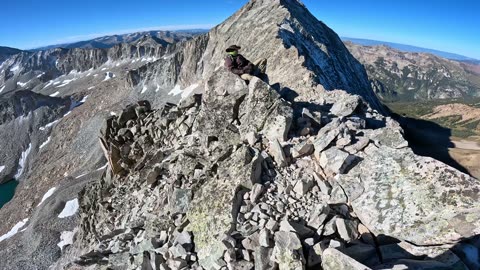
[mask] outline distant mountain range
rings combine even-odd
[[[58,44],[54,45],[47,46],[34,49],[31,51],[37,51],[60,47],[68,49],[75,48],[84,48],[107,49],[121,43],[129,43],[134,42],[145,36],[151,37],[155,39],[166,41],[169,43],[172,43],[180,41],[185,40],[193,34],[199,34],[209,31],[202,29],[192,29],[190,30],[166,31],[148,31],[140,32],[118,35],[113,35],[100,37],[88,40],[71,43]]]
[[[13,48],[8,47],[4,47],[0,46],[0,63],[1,63],[8,58],[13,55],[17,54],[21,52],[21,50]]]
[[[432,53],[410,52],[394,48],[385,44],[372,46],[373,45],[360,45],[350,41],[344,41],[351,54],[363,64],[367,72],[373,88],[377,95],[384,101],[389,102],[408,101],[454,99],[462,98],[467,99],[480,97],[480,65],[475,65],[475,60],[458,60],[448,59],[436,55]]]
[[[403,44],[381,41],[365,39],[354,38],[344,37],[340,37],[344,41],[349,41],[356,44],[367,46],[385,45],[390,47],[396,49],[407,52],[429,53],[445,58],[460,61],[464,61],[475,64],[480,64],[480,60],[465,56],[457,54],[431,49],[419,47]]]

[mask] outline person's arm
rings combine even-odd
[[[226,57],[225,62],[225,67],[231,72],[237,75],[242,75],[244,72],[240,69],[235,67],[234,59],[231,57]]]

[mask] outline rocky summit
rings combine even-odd
[[[39,148],[34,141],[31,153],[20,146],[20,160],[25,159],[15,198],[0,211],[6,221],[0,231],[0,251],[1,269],[278,269],[459,269],[466,270],[479,269],[480,228],[479,181],[431,158],[415,155],[404,138],[401,126],[384,113],[361,64],[353,58],[335,33],[315,18],[296,0],[251,0],[243,8],[206,34],[166,46],[148,38],[137,41],[150,49],[151,60],[122,55],[121,51],[106,64],[86,68],[86,75],[69,74],[87,85],[62,91],[61,98],[56,98],[48,81],[33,88],[40,96],[10,89],[8,93],[21,94],[25,102],[1,102],[0,106],[11,109],[1,115],[5,125],[19,125],[26,113],[30,129],[49,137]],[[223,68],[224,48],[235,43],[245,48],[241,52],[250,59],[268,58],[266,75],[247,82]],[[104,76],[100,82],[90,77],[98,70]],[[41,140],[34,131],[25,140]],[[74,49],[82,56],[89,49]],[[53,116],[47,120],[37,110]],[[8,80],[22,77],[21,71]]]

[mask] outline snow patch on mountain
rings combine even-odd
[[[0,93],[5,89],[6,85],[3,85],[0,89]]]
[[[44,89],[53,84],[54,82],[55,81],[51,80],[42,88]]]
[[[86,173],[82,173],[84,174],[81,174],[75,177],[75,179],[78,179],[88,174]]]
[[[57,245],[62,251],[63,249],[63,248],[72,244],[73,244],[73,239],[77,229],[76,229],[72,231],[64,231],[61,233],[60,240],[61,240]]]
[[[26,165],[26,162],[31,150],[32,146],[31,142],[28,147],[25,151],[22,152],[19,162],[19,166],[17,172],[14,177],[16,179],[20,178],[23,173],[24,169]]]
[[[182,90],[180,86],[178,85],[175,86],[168,94],[168,95],[172,95],[175,96],[181,94],[182,99],[184,99],[190,95],[199,85],[197,84],[193,84]]]
[[[97,169],[96,170],[96,171],[100,171],[106,168],[107,168],[108,164],[107,162],[105,165]]]
[[[29,85],[27,84],[31,81],[30,80],[26,82],[17,82],[17,85],[21,87],[25,87],[27,85]]]
[[[47,130],[46,129],[51,127],[60,121],[59,119],[58,119],[50,123],[48,123],[48,124],[44,126],[39,128],[40,132],[41,131]]]
[[[42,198],[41,202],[37,205],[37,207],[39,206],[47,199],[51,196],[52,196],[55,191],[58,188],[54,187],[52,188],[51,188],[46,192]]]
[[[61,93],[58,91],[50,95],[50,97],[55,97]]]
[[[66,202],[64,209],[62,211],[58,216],[60,218],[64,218],[72,216],[76,213],[79,207],[79,203],[77,198],[74,199]]]
[[[180,86],[178,85],[177,85],[170,91],[169,91],[168,95],[172,95],[174,96],[178,95],[182,93],[182,90]]]
[[[10,231],[5,234],[1,236],[0,237],[0,242],[1,242],[7,239],[13,237],[16,233],[17,235],[18,231],[24,227],[28,221],[28,218],[25,219],[19,222],[15,225],[14,226]]]
[[[56,87],[59,88],[63,87],[65,86],[76,80],[76,78],[72,78],[74,79],[70,79],[64,80],[61,82],[62,84]]]
[[[116,77],[116,75],[114,73],[110,72],[106,72],[105,75],[105,79],[102,81],[106,81]]]
[[[39,146],[39,149],[42,149],[44,147],[50,142],[51,138],[50,136],[49,136],[46,141]]]
[[[10,68],[10,71],[13,72],[17,71],[21,68],[20,67],[19,65],[15,65],[14,67]]]
[[[84,96],[80,102],[81,104],[82,102],[82,104],[86,102],[88,98],[88,94],[87,96]]]
[[[5,166],[0,166],[0,174],[5,168]]]

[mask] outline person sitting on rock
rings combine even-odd
[[[253,64],[242,55],[237,52],[242,48],[236,45],[232,45],[227,48],[226,51],[228,55],[225,59],[225,67],[230,71],[235,74],[239,75],[240,77],[246,81],[250,81],[254,76],[258,77],[265,73],[267,61],[267,59],[261,59],[254,64]]]

